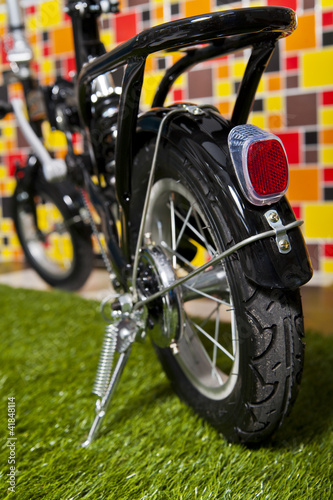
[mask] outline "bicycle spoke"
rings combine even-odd
[[[198,217],[197,213],[195,211],[194,215],[197,225],[198,228],[203,240],[205,243],[205,247],[211,258],[216,252],[216,251],[212,249],[212,248],[208,243],[200,223]]]
[[[171,233],[171,239],[172,251],[175,252],[176,248],[176,227],[175,218],[174,199],[174,195],[175,194],[171,193],[169,199],[170,209],[170,213]],[[175,270],[177,263],[177,258],[175,254],[173,254],[172,261],[172,263]]]
[[[178,252],[172,250],[170,246],[164,241],[161,241],[161,246],[167,250],[169,252],[173,254],[180,260],[193,269],[196,269],[196,266],[195,266]]]
[[[201,242],[208,245],[208,248],[205,249],[211,254],[209,255],[214,255],[217,253],[216,252],[211,245],[208,244],[205,238],[203,238],[199,231],[189,222],[188,221],[187,226],[198,238]],[[185,219],[183,215],[176,209],[175,210],[175,214],[178,218],[184,222]]]
[[[218,340],[219,333],[220,319],[219,315],[220,309],[220,304],[217,309],[217,312],[215,322],[215,332],[214,336],[216,343]],[[212,361],[214,367],[216,368],[217,352],[217,346],[214,342],[213,348],[213,352]]]
[[[214,365],[200,339],[197,336],[196,341],[197,345],[199,343],[201,347],[201,352],[204,356],[205,358],[208,362],[211,368],[211,375],[216,377],[217,380],[220,385],[223,385],[223,381],[221,376],[217,370],[216,364]],[[196,357],[196,352],[193,348],[191,340],[188,336],[186,330],[186,328],[184,332],[184,337],[186,341],[187,345],[187,348],[192,352],[194,357]],[[193,325],[195,325],[195,324],[191,319],[186,316],[187,321]]]
[[[235,360],[235,357],[228,351],[218,342],[209,334],[196,323],[192,321],[191,320],[192,323],[198,330],[200,332],[210,340],[213,344],[217,346],[218,350],[219,349],[233,361]]]
[[[192,286],[188,285],[186,283],[182,286],[198,294],[199,295],[214,301],[217,303],[222,304],[228,306],[232,305],[231,304],[218,298],[204,292]],[[191,299],[194,300],[196,299]]]
[[[174,249],[177,249],[182,237],[185,230],[187,226],[187,224],[191,215],[193,207],[191,205],[190,208],[187,214],[183,223],[183,225],[179,233],[176,244],[176,248]]]
[[[231,325],[232,343],[233,355],[235,356],[237,348],[236,333],[236,324],[235,311],[234,306],[231,310]],[[232,304],[232,301],[231,302]]]

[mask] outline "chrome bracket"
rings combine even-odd
[[[271,228],[275,230],[276,238],[276,242],[278,249],[281,254],[286,254],[290,252],[292,248],[286,229],[282,222],[280,217],[276,210],[270,210],[265,213],[265,217],[267,221]]]

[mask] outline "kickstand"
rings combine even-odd
[[[104,418],[118,383],[123,371],[126,364],[131,351],[131,344],[125,352],[121,353],[119,357],[115,367],[110,381],[106,391],[103,397],[96,402],[96,415],[88,435],[87,439],[82,443],[81,447],[88,447],[93,440],[96,436]]]

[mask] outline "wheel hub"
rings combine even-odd
[[[148,310],[147,331],[155,344],[159,347],[165,348],[177,341],[181,334],[182,322],[182,310],[181,306],[182,302],[181,289],[175,288],[153,301],[148,306]],[[139,262],[138,283],[138,287],[142,294],[146,297],[167,287],[176,280],[175,273],[167,256],[162,248],[158,246],[153,246],[144,249],[141,254]]]

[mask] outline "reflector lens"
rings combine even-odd
[[[285,152],[280,142],[274,139],[256,141],[249,145],[247,157],[247,168],[252,187],[259,196],[269,196],[281,193],[285,190],[288,184],[288,164]]]

